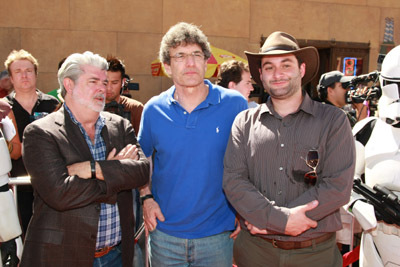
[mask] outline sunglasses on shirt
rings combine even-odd
[[[317,176],[316,169],[318,165],[319,161],[318,151],[313,149],[308,151],[305,161],[306,165],[312,169],[312,171],[307,172],[304,176],[304,182],[307,184],[311,185],[315,185],[317,180]]]

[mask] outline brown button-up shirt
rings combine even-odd
[[[224,160],[224,169],[223,186],[228,199],[239,214],[246,220],[260,229],[266,229],[272,233],[264,237],[287,241],[299,241],[317,237],[329,232],[334,232],[341,229],[341,224],[339,208],[348,202],[352,187],[355,164],[355,149],[351,129],[346,116],[339,108],[314,101],[303,92],[304,99],[298,110],[294,113],[283,118],[274,111],[271,100],[257,108],[244,111],[237,116],[233,125]],[[318,207],[306,213],[308,217],[318,222],[318,226],[314,229],[310,229],[296,237],[288,236],[284,234],[290,208],[305,204],[314,200],[320,201]],[[312,170],[306,163],[306,158],[309,150],[317,150],[319,161],[317,168],[317,181],[315,186],[309,185],[304,182],[304,175]]]

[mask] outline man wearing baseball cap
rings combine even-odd
[[[346,104],[346,96],[348,91],[347,87],[349,83],[354,76],[344,76],[344,74],[339,71],[331,71],[321,75],[319,83],[317,87],[318,94],[321,101],[327,104],[333,105],[339,108],[343,108]],[[356,116],[354,116],[348,112],[345,112],[347,116],[352,128],[357,121],[367,117],[367,110],[362,103],[358,104],[353,103],[352,105],[356,112]]]
[[[316,48],[310,47],[300,48],[295,38],[285,32],[274,32],[266,40],[259,53],[246,52],[252,77],[270,96],[267,102],[254,109],[247,110],[239,114],[234,122],[225,155],[223,185],[227,198],[240,215],[242,230],[234,243],[234,257],[238,266],[342,266],[342,257],[336,245],[335,232],[342,228],[340,217],[339,208],[348,202],[352,186],[355,162],[355,148],[350,126],[344,113],[335,107],[312,100],[301,86],[307,83],[316,75],[319,65],[319,56]]]
[[[353,76],[345,76],[339,71],[333,71],[322,74],[320,78],[319,85],[318,83],[317,89],[319,97],[323,102],[331,104],[341,108],[346,104],[346,93],[348,89],[346,89],[346,85],[350,82]]]

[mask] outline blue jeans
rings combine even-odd
[[[150,233],[149,242],[150,265],[153,267],[167,266],[186,267],[208,267],[212,266],[219,267],[232,267],[233,249],[233,239],[229,238],[231,232],[227,232],[207,237],[196,239],[184,239],[171,236],[157,230]]]
[[[122,265],[122,259],[121,255],[122,255],[120,245],[113,247],[107,254],[103,256],[98,258],[94,258],[93,267],[121,267]]]

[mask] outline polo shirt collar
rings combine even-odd
[[[221,96],[220,92],[216,87],[216,86],[212,84],[209,80],[205,79],[204,83],[208,86],[209,90],[208,94],[206,98],[196,109],[198,108],[207,107],[207,106],[219,104],[221,100]],[[178,102],[175,98],[174,100],[174,95],[176,88],[177,87],[173,86],[166,92],[167,96],[167,102],[170,106],[173,103],[178,103]]]

